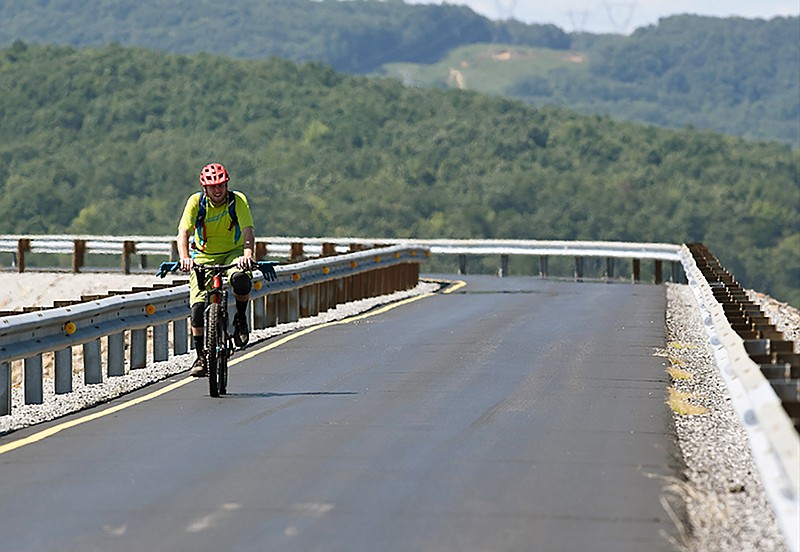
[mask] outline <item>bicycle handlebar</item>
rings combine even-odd
[[[258,261],[253,269],[261,272],[267,281],[275,281],[277,277],[274,266],[279,263],[271,261]],[[157,277],[164,278],[167,274],[176,272],[180,267],[180,262],[172,261],[162,262],[156,274]],[[212,264],[202,265],[198,264],[194,267],[204,270],[209,270],[221,272],[238,266],[236,263],[226,265]]]

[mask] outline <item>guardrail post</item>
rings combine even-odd
[[[103,382],[102,372],[101,341],[98,339],[83,344],[84,383],[88,385],[93,384],[99,384]]]
[[[11,415],[11,364],[8,362],[0,362],[0,416]]]
[[[315,283],[310,286],[309,295],[309,312],[310,316],[315,316],[319,314],[320,310],[320,293],[321,283]]]
[[[72,271],[75,273],[79,273],[85,262],[85,256],[86,244],[85,240],[79,240],[75,239],[73,243],[73,248]]]
[[[334,243],[326,242],[322,244],[322,254],[321,256],[325,257],[332,256],[336,255],[336,247]]]
[[[26,266],[25,259],[26,253],[31,249],[30,243],[31,239],[23,238],[18,240],[17,249],[17,271],[21,273],[25,271]]]
[[[662,261],[657,258],[654,262],[654,284],[660,284],[663,282],[662,271]]]
[[[318,286],[318,312],[325,312],[329,309],[330,297],[330,280],[322,281]]]
[[[266,297],[257,297],[251,301],[252,309],[253,329],[264,329],[266,326]]]
[[[290,243],[290,262],[299,262],[305,260],[304,249],[303,243]]]
[[[42,354],[37,355],[24,359],[24,392],[25,404],[43,404],[43,386]]]
[[[584,276],[584,263],[583,257],[575,256],[575,270],[574,277],[576,281],[582,281]]]
[[[289,293],[290,292],[287,291],[276,294],[276,307],[277,319],[279,323],[284,323],[288,321],[288,317],[289,309],[288,305],[289,301]]]
[[[641,275],[640,266],[640,259],[632,259],[632,282],[636,282],[640,281],[640,273]]]
[[[146,367],[147,329],[137,329],[130,332],[130,369],[140,369]]]
[[[172,322],[172,351],[177,355],[182,355],[189,352],[189,325],[185,318],[180,318]]]
[[[256,261],[260,261],[266,259],[268,252],[267,244],[263,242],[258,242],[257,240],[255,250]]]
[[[681,274],[682,264],[677,261],[672,261],[671,274],[672,272],[672,282],[677,283],[682,282]]]
[[[549,275],[549,270],[548,266],[549,262],[548,256],[542,254],[539,258],[539,266],[540,264],[539,272],[539,276],[546,279]]]
[[[114,377],[123,376],[125,372],[124,359],[124,340],[125,336],[124,332],[108,335],[107,342],[108,351],[107,354],[107,372],[109,377]]]
[[[122,256],[122,269],[124,274],[130,274],[130,255],[134,253],[136,249],[136,245],[134,241],[128,240],[123,241]]]
[[[611,280],[614,276],[615,266],[615,261],[613,257],[606,257],[606,265],[605,276],[607,280]]]
[[[153,327],[153,362],[166,361],[169,357],[169,326],[165,323]]]
[[[170,243],[170,258],[169,256],[170,261],[175,261],[179,260],[179,254],[178,249],[177,240],[171,240]]]
[[[72,374],[73,356],[72,346],[55,352],[54,356],[55,374],[55,394],[65,394],[73,391],[73,387]]]
[[[265,327],[273,327],[277,324],[278,312],[278,301],[277,301],[279,294],[269,294],[265,297],[266,309],[266,316]]]
[[[310,312],[310,302],[311,286],[306,286],[298,290],[299,300],[299,317],[302,318],[308,317]]]
[[[287,303],[288,311],[288,315],[287,322],[297,322],[300,317],[299,313],[300,307],[300,290],[295,289],[288,292],[288,299]]]
[[[509,255],[501,255],[501,264],[499,277],[504,277],[508,275],[509,257]]]
[[[466,274],[467,272],[467,259],[465,254],[459,254],[458,258],[459,260],[459,265],[458,274]]]

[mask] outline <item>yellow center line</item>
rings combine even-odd
[[[71,428],[111,415],[153,399],[179,388],[198,379],[195,377],[189,376],[153,392],[101,411],[92,413],[48,428],[21,439],[0,445],[0,455],[43,440]],[[291,334],[263,347],[231,360],[228,365],[234,365],[276,348],[288,342],[322,328],[350,323],[381,314],[403,305],[434,295],[436,293],[429,293],[412,297],[362,314],[335,321],[319,324]]]

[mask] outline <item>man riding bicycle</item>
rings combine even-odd
[[[210,281],[205,282],[202,288],[197,280],[197,272],[191,269],[197,264],[234,264],[238,265],[228,271],[228,280],[233,290],[236,305],[233,338],[237,347],[243,347],[249,342],[249,331],[246,312],[251,288],[251,275],[249,271],[255,267],[255,235],[251,211],[245,195],[240,192],[228,190],[229,175],[224,166],[217,163],[210,163],[203,168],[199,178],[203,191],[194,194],[188,198],[179,224],[177,242],[181,270],[185,272],[191,271],[190,284],[191,327],[197,357],[189,374],[198,377],[205,377],[207,373],[204,356],[204,311],[205,289],[210,288]]]

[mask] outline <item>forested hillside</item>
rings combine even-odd
[[[185,54],[203,52],[260,60],[274,55],[298,62],[313,60],[328,64],[340,71],[363,74],[386,74],[425,86],[456,87],[513,97],[536,106],[552,105],[673,128],[691,127],[714,130],[755,140],[776,140],[799,147],[800,141],[800,21],[797,17],[762,20],[681,16],[662,19],[659,24],[637,30],[632,36],[571,34],[552,25],[528,25],[513,21],[490,21],[467,8],[453,5],[409,5],[400,0],[228,0],[223,8],[217,0],[38,0],[29,2],[0,0],[0,48],[15,42],[98,47],[112,42]],[[481,45],[503,46],[499,55],[487,55],[491,47],[464,57],[460,48]],[[552,63],[558,53],[562,62]]]
[[[241,58],[265,58],[273,55],[296,61],[320,61],[344,72],[361,73],[372,72],[391,60],[427,63],[439,59],[450,49],[471,43],[503,42],[558,48],[569,48],[570,39],[565,32],[552,25],[524,25],[517,22],[493,22],[460,5],[409,5],[400,0],[228,0],[223,8],[218,0],[84,0],[77,2],[58,0],[39,0],[35,2],[12,2],[0,0],[4,22],[0,30],[0,45],[10,45],[14,40],[75,46],[102,45],[114,42],[180,53],[208,52]]]
[[[630,37],[599,42],[587,52],[587,71],[550,71],[543,82],[519,82],[508,92],[537,104],[554,103],[589,113],[606,113],[612,116],[672,127],[691,126],[711,129],[752,139],[776,139],[799,146],[800,140],[800,18],[775,18],[770,21],[689,16],[677,16],[660,20],[658,25],[639,29]]]
[[[316,63],[298,65],[278,59],[241,61],[204,54],[181,56],[113,45],[98,49],[42,47],[20,43],[0,52],[0,163],[0,233],[54,233],[173,234],[182,203],[197,187],[197,170],[212,159],[230,167],[236,187],[250,196],[260,235],[569,239],[683,242],[702,241],[747,285],[800,305],[800,208],[800,154],[788,146],[748,142],[708,132],[658,129],[551,108],[537,109],[514,101],[467,92],[408,88],[395,81],[348,76]]]

